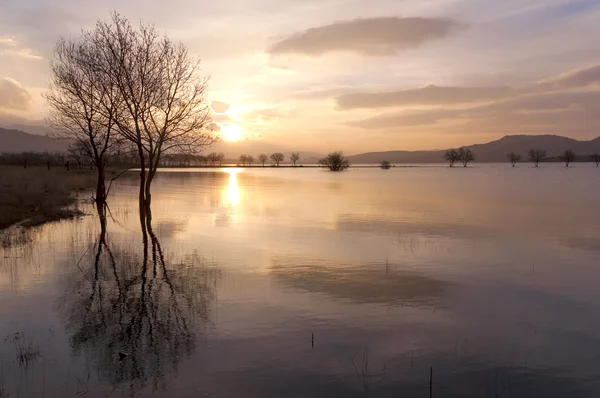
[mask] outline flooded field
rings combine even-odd
[[[429,167],[351,170],[335,174],[316,169],[275,169],[171,170],[160,172],[153,186],[151,217],[140,219],[135,172],[121,178],[112,188],[106,213],[89,203],[80,204],[87,217],[42,226],[4,241],[0,256],[0,397],[365,397],[594,397],[600,395],[600,174],[593,164],[577,164],[571,168],[549,163],[537,169],[523,164],[513,169],[508,165],[478,165],[468,168]]]

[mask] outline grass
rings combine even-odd
[[[31,167],[25,168],[17,166],[0,166],[0,230],[21,222],[23,226],[31,226],[71,217],[78,215],[76,211],[66,209],[66,207],[73,204],[76,200],[74,193],[83,191],[94,187],[96,182],[96,174],[92,171],[73,171],[67,172],[63,167],[55,167],[48,171],[45,167]]]

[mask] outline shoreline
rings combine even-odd
[[[4,233],[12,229],[24,228],[25,229],[51,222],[78,217],[85,214],[76,207],[81,198],[81,193],[92,189],[96,183],[96,173],[92,171],[74,170],[68,171],[61,167],[55,167],[49,170],[45,167],[31,167],[25,168],[18,166],[0,166],[0,232]]]

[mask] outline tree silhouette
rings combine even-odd
[[[293,166],[296,167],[296,164],[299,159],[300,161],[300,158],[299,153],[292,153],[290,157],[290,159],[293,163]]]
[[[380,163],[380,167],[385,170],[386,170],[391,168],[391,164],[390,162],[386,160],[382,160]]]
[[[532,162],[534,163],[535,167],[538,167],[539,163],[545,159],[546,155],[546,151],[538,149],[530,149],[528,152],[528,159]]]
[[[449,149],[451,150],[446,151],[444,155],[444,159],[448,161],[450,167],[453,167],[456,161],[460,160],[460,154],[457,150],[453,149]]]
[[[271,153],[270,159],[274,161],[275,162],[277,167],[279,167],[281,161],[282,162],[284,160],[284,156],[283,153],[273,153],[272,155]]]
[[[461,147],[459,150],[459,157],[462,163],[463,163],[463,167],[467,167],[468,163],[475,160],[476,159],[474,154],[469,148]]]
[[[512,165],[512,167],[515,167],[516,163],[522,160],[522,156],[513,152],[510,152],[507,156]]]
[[[219,138],[210,128],[210,105],[206,102],[207,79],[201,76],[199,61],[191,57],[183,44],[174,42],[162,35],[151,25],[141,25],[136,30],[125,17],[113,13],[110,22],[99,21],[94,29],[82,32],[82,40],[94,56],[88,61],[93,66],[94,76],[105,88],[103,96],[99,97],[108,110],[111,104],[118,104],[114,124],[121,138],[129,142],[136,148],[139,162],[140,175],[139,200],[151,204],[151,185],[163,157],[171,153],[194,153],[214,143]]]
[[[571,162],[575,160],[576,156],[576,155],[571,149],[567,149],[569,150],[564,151],[562,155],[560,156],[561,160],[565,162],[565,166],[568,167]]]
[[[267,162],[268,158],[269,158],[268,155],[264,154],[260,154],[258,157],[259,162],[263,165],[261,166],[264,167],[266,162]]]
[[[116,131],[115,119],[117,115],[117,110],[121,105],[118,98],[105,104],[103,100],[112,90],[109,79],[97,72],[95,63],[100,55],[96,49],[84,40],[60,39],[54,50],[54,55],[51,65],[51,76],[50,89],[44,96],[50,108],[49,124],[54,128],[54,137],[71,141],[69,152],[77,157],[77,164],[81,165],[80,156],[88,159],[97,170],[97,179],[95,201],[102,203],[106,201],[105,171],[111,155],[118,143],[115,139]]]
[[[349,167],[349,161],[346,159],[341,151],[336,151],[338,152],[333,152],[328,154],[325,158],[320,160],[319,162],[322,166],[327,168],[331,171],[343,171]]]
[[[245,166],[246,164],[248,159],[247,155],[243,154],[241,156],[240,154],[239,161],[240,165]]]
[[[599,153],[595,153],[590,156],[593,161],[595,162],[597,167],[600,165],[600,155]]]

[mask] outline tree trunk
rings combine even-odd
[[[98,204],[102,204],[106,203],[106,199],[105,176],[105,172],[104,167],[105,166],[101,165],[97,167],[98,173],[97,179],[96,196],[96,201]]]
[[[139,200],[140,208],[145,205],[145,195],[146,173],[146,168],[145,159],[143,151],[143,147],[139,146],[138,151],[140,166],[140,177],[139,196]]]

